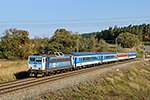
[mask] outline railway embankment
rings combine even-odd
[[[128,64],[124,64],[119,66],[118,65],[116,70],[108,70],[103,75],[100,70],[99,72],[99,76],[89,78],[91,77],[85,78],[90,80],[79,82],[81,83],[56,91],[49,91],[42,96],[42,99],[50,100],[57,99],[63,100],[64,99],[68,100],[71,99],[75,100],[80,99],[85,99],[100,100],[98,99],[105,100],[103,99],[114,100],[122,99],[131,100],[150,100],[150,62],[148,59],[147,61],[141,62],[136,62]],[[98,72],[93,72],[96,73]]]
[[[9,99],[13,100],[20,99],[40,99],[38,100],[45,99],[81,99],[98,99],[96,98],[105,99],[112,99],[112,98],[116,99],[120,98],[121,99],[142,99],[140,98],[148,99],[150,98],[148,94],[149,94],[150,88],[150,62],[146,61],[142,62],[141,60],[137,60],[139,61],[135,61],[119,65],[114,64],[114,66],[95,71],[78,75],[61,79],[36,86],[17,91],[13,93],[10,93],[0,97],[0,99]],[[140,93],[143,96],[139,96]]]

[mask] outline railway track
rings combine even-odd
[[[69,77],[70,77],[86,73],[101,69],[110,67],[111,68],[113,66],[122,64],[127,63],[134,61],[141,60],[139,59],[130,59],[132,60],[128,60],[117,62],[116,64],[116,62],[104,64],[100,64],[102,65],[92,67],[84,68],[81,70],[76,70],[64,73],[58,74],[51,76],[49,76],[41,78],[30,78],[14,81],[1,84],[3,83],[1,83],[0,86],[0,96],[4,95],[5,94],[20,90],[31,87],[35,86],[49,82],[50,82],[62,79]]]

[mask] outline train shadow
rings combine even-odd
[[[16,78],[17,79],[21,79],[29,77],[29,75],[28,71],[22,71],[14,74]]]

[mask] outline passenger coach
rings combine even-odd
[[[102,63],[101,62],[101,55],[100,57],[99,53],[95,52],[72,52],[68,53],[73,55],[73,60],[74,66],[75,68],[79,67],[83,67],[89,65],[93,65]]]
[[[136,52],[132,51],[133,52],[126,52],[128,53],[128,57],[129,59],[134,58],[136,58]]]

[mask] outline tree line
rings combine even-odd
[[[126,27],[117,27],[117,25],[116,25],[113,27],[109,27],[109,29],[107,29],[97,32],[99,31],[95,32],[82,34],[82,37],[87,38],[92,37],[90,36],[95,36],[95,39],[96,37],[99,41],[102,37],[107,43],[111,43],[112,42],[108,40],[115,40],[115,38],[118,38],[118,43],[120,43],[124,46],[127,47],[131,47],[134,45],[130,44],[131,42],[134,43],[138,44],[143,41],[150,41],[150,24],[143,24],[141,25],[130,25]],[[122,40],[127,40],[123,42]],[[123,43],[126,42],[129,41],[128,43]],[[132,38],[132,42],[131,40]]]
[[[109,46],[109,41],[107,42],[106,40],[115,40],[116,37],[118,39],[118,43],[122,43],[123,44],[122,46],[128,45],[125,47],[133,47],[134,43],[140,44],[140,41],[146,41],[150,40],[149,37],[150,31],[150,27],[149,23],[148,25],[143,24],[138,26],[136,25],[134,26],[130,25],[127,27],[121,28],[117,28],[117,26],[113,27],[115,28],[109,27],[109,29],[107,30],[103,30],[100,32],[96,32],[85,34],[78,34],[78,32],[75,32],[69,31],[65,29],[58,29],[55,31],[53,36],[49,38],[47,37],[39,38],[41,37],[36,37],[36,36],[32,39],[29,38],[29,32],[25,30],[19,30],[15,28],[6,29],[2,34],[4,35],[1,37],[0,46],[0,58],[13,59],[27,59],[29,55],[31,55],[39,52],[40,51],[62,51],[67,53],[68,52],[76,52],[77,50],[77,38],[79,41],[79,52],[85,52],[110,51]]]
[[[2,37],[1,36],[0,47],[0,58],[13,59],[11,60],[20,59],[27,59],[29,55],[35,54],[39,52],[40,51],[56,51],[71,52],[76,52],[77,50],[77,45],[76,47],[77,41],[78,38],[79,42],[79,52],[97,51],[101,51],[104,49],[102,48],[97,48],[101,45],[107,45],[103,39],[99,40],[92,36],[91,37],[87,39],[82,37],[78,32],[73,33],[72,31],[68,31],[65,29],[57,29],[54,33],[54,34],[51,38],[45,37],[44,38],[36,37],[35,35],[34,39],[30,39],[29,36],[29,32],[24,30],[18,30],[15,28],[11,28],[5,30]]]

